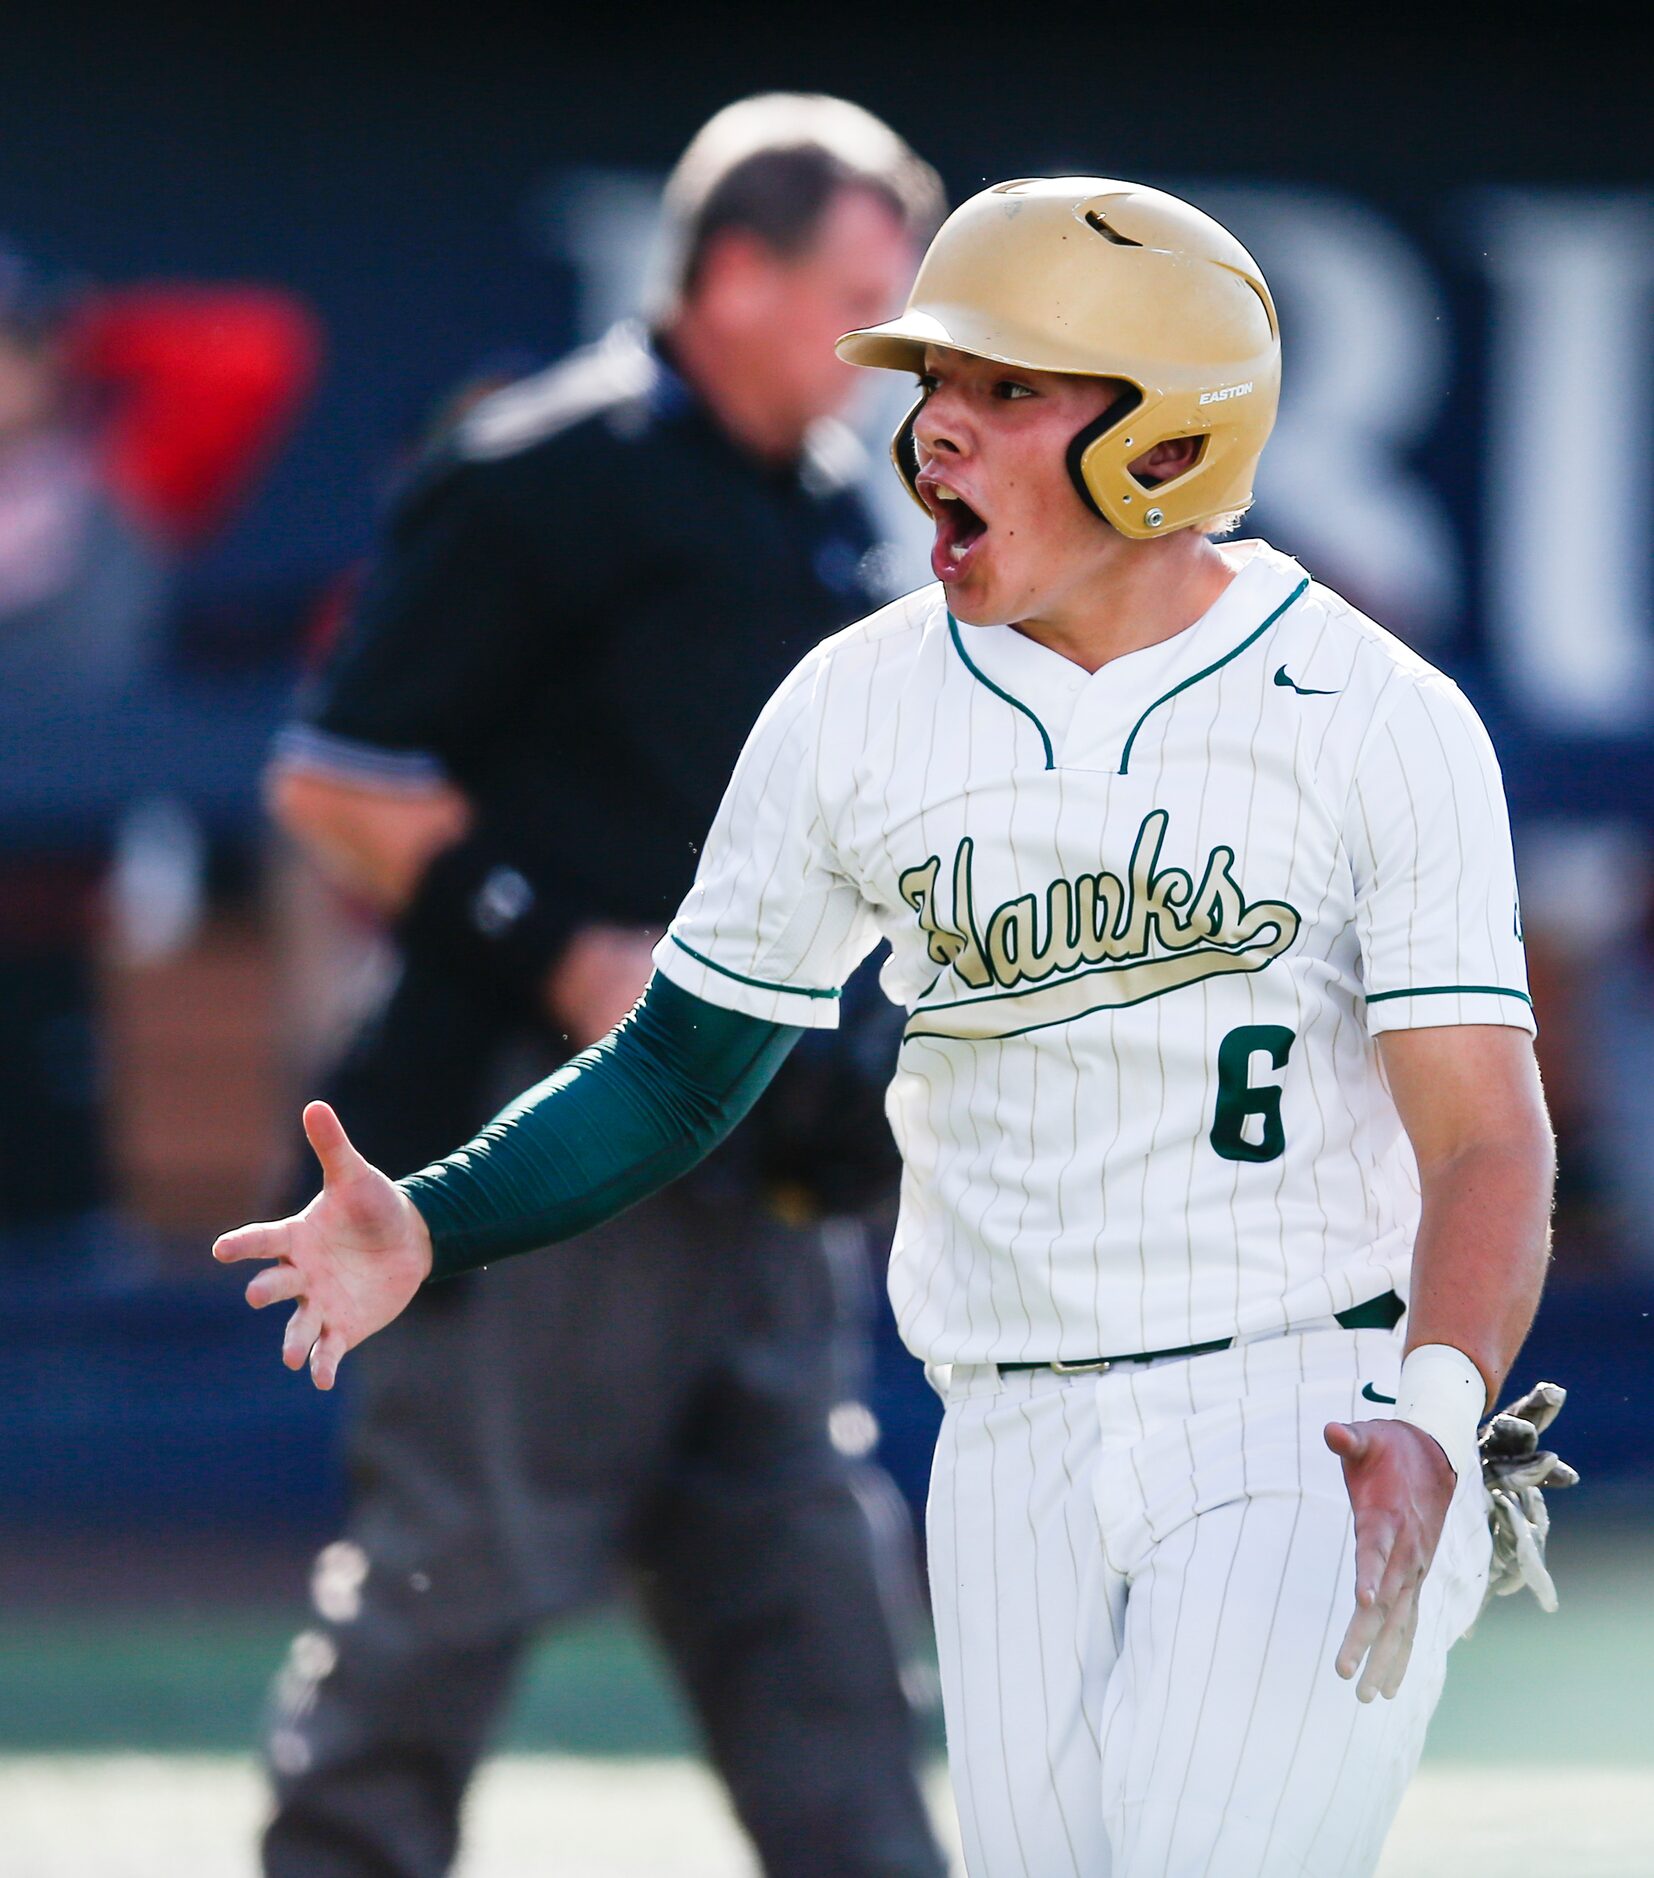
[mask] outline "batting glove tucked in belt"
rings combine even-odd
[[[1554,1583],[1544,1563],[1549,1520],[1542,1489],[1574,1486],[1580,1476],[1553,1452],[1538,1447],[1539,1437],[1557,1416],[1567,1398],[1564,1387],[1542,1382],[1494,1415],[1480,1430],[1478,1441],[1493,1549],[1487,1597],[1510,1595],[1526,1587],[1532,1591],[1543,1611],[1555,1612],[1558,1602]]]

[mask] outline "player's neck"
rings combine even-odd
[[[1073,586],[1036,615],[1015,623],[1015,629],[1092,673],[1116,658],[1167,640],[1192,626],[1211,608],[1239,571],[1239,564],[1207,536],[1185,533],[1154,543],[1114,543],[1093,576]]]
[[[723,431],[747,454],[767,464],[787,464],[797,459],[803,447],[806,424],[779,406],[766,377],[748,350],[733,349],[690,308],[679,309],[659,330],[657,337],[669,354],[671,363]]]

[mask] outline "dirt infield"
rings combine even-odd
[[[755,1878],[756,1870],[711,1776],[690,1761],[510,1755],[485,1770],[471,1809],[467,1848],[456,1878]],[[253,1842],[264,1801],[252,1765],[232,1757],[69,1755],[0,1758],[0,1817],[6,1821],[6,1871],[43,1878],[254,1878]],[[1404,1806],[1378,1878],[1441,1878],[1450,1871],[1555,1870],[1574,1878],[1647,1878],[1647,1821],[1654,1816],[1654,1772],[1568,1769],[1566,1806],[1543,1804],[1555,1775],[1538,1764],[1499,1769],[1444,1764],[1422,1772]],[[938,1768],[931,1777],[931,1797],[951,1843],[952,1818],[944,1778]]]

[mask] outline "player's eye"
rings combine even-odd
[[[993,395],[1000,400],[1008,401],[1035,396],[1033,388],[1019,381],[1003,379],[995,382]]]
[[[936,374],[928,373],[920,373],[917,380],[918,387],[922,394],[927,397],[933,394],[938,388],[940,381]]]

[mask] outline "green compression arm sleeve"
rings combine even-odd
[[[633,1012],[614,1032],[518,1099],[467,1146],[400,1182],[431,1229],[434,1279],[448,1276],[585,1231],[668,1184],[708,1154],[748,1111],[803,1032],[724,1009],[694,996],[656,974]]]

